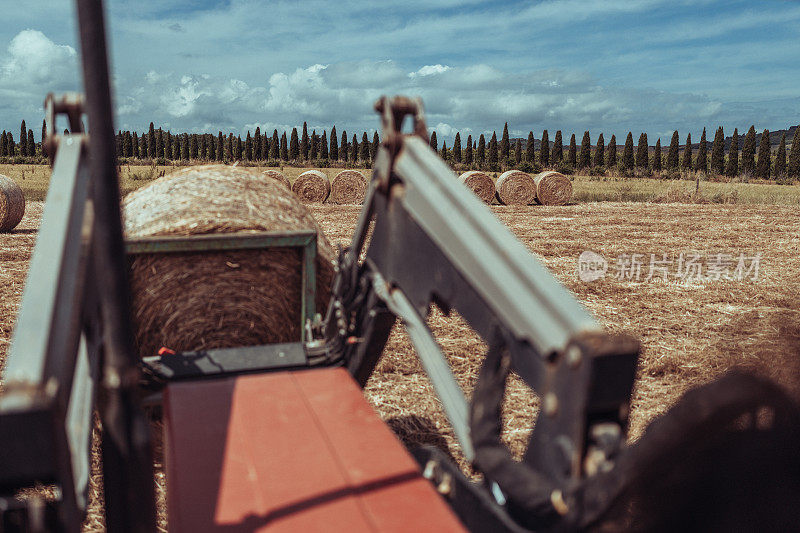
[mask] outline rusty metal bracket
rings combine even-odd
[[[78,93],[66,93],[58,97],[49,92],[44,101],[46,129],[46,137],[42,140],[42,144],[49,157],[51,167],[53,166],[56,152],[57,152],[61,136],[57,133],[55,127],[56,119],[59,114],[63,114],[67,115],[70,133],[75,134],[84,132],[82,118],[84,111],[84,98],[82,94]]]
[[[390,180],[391,170],[395,156],[400,152],[403,142],[402,125],[406,116],[411,115],[413,119],[413,134],[429,142],[423,104],[421,98],[412,98],[399,95],[392,97],[383,96],[374,103],[374,109],[381,115],[382,139],[382,144],[375,161],[373,175],[378,181],[379,190],[387,192]]]

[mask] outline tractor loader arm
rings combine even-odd
[[[765,409],[774,414],[766,442],[786,442],[786,428],[797,428],[797,408],[774,384],[753,377],[736,374],[692,393],[631,448],[627,446],[628,413],[639,353],[639,342],[629,336],[607,334],[587,311],[457,177],[429,146],[421,101],[403,97],[381,98],[374,106],[382,118],[383,140],[374,162],[373,175],[351,245],[340,253],[331,303],[321,329],[331,360],[341,361],[363,387],[375,366],[397,317],[401,319],[448,417],[466,459],[485,477],[479,489],[435,450],[418,455],[433,481],[461,479],[461,490],[449,501],[467,526],[475,530],[584,529],[602,522],[616,508],[648,489],[651,504],[676,486],[656,487],[657,469],[647,469],[653,463],[666,467],[675,456],[696,454],[701,445],[729,435],[730,424],[743,413]],[[432,303],[446,314],[455,309],[487,343],[488,350],[470,406],[425,321]],[[515,461],[500,440],[502,401],[507,373],[513,369],[541,399],[541,409],[522,462]],[[413,118],[413,134],[401,133],[403,118]],[[692,502],[688,488],[683,497]],[[684,471],[689,479],[697,472]]]

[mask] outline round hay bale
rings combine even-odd
[[[336,204],[355,204],[359,205],[363,203],[366,194],[367,184],[367,180],[361,172],[354,170],[343,170],[336,175],[331,183],[330,201]]]
[[[329,179],[323,172],[316,170],[309,170],[299,175],[292,185],[291,189],[299,198],[305,202],[321,203],[325,201],[329,194],[331,189],[331,185]]]
[[[153,355],[163,346],[180,351],[298,341],[300,336],[301,253],[296,249],[275,249],[195,253],[141,254],[130,261],[130,281],[133,300],[132,312],[138,349],[141,356]],[[162,235],[182,235],[280,230],[316,229],[318,236],[316,308],[324,314],[329,299],[335,253],[311,214],[292,193],[275,181],[244,169],[221,165],[209,165],[183,169],[165,176],[129,194],[123,201],[124,228],[128,238]]]
[[[534,181],[536,185],[536,196],[537,202],[543,205],[565,205],[570,201],[572,193],[572,184],[569,178],[558,172],[554,171],[545,171],[534,176]]]
[[[508,205],[528,205],[534,203],[536,196],[536,186],[534,180],[529,174],[516,170],[510,170],[500,175],[496,183],[497,196],[501,203]]]
[[[495,197],[496,191],[494,181],[485,173],[478,171],[469,171],[459,175],[459,180],[469,188],[482,200],[489,205]]]
[[[262,175],[268,178],[276,181],[283,185],[286,189],[291,190],[291,185],[288,179],[282,172],[275,170],[270,169],[262,172]]]
[[[15,182],[5,175],[0,174],[0,232],[8,232],[14,229],[23,218],[25,210],[25,199],[21,188]]]

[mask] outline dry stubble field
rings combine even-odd
[[[495,213],[610,330],[630,332],[641,339],[643,347],[631,412],[631,436],[637,438],[650,420],[667,409],[686,389],[709,380],[733,366],[743,366],[769,375],[796,391],[797,353],[800,346],[800,217],[795,207],[774,205],[706,205],[627,203],[588,203],[561,207],[492,207]],[[365,392],[377,411],[406,443],[433,443],[449,449],[456,459],[459,455],[455,441],[405,334],[397,328]],[[726,280],[685,282],[667,281],[635,282],[615,279],[611,270],[606,278],[589,283],[580,281],[576,272],[578,254],[589,248],[610,259],[624,253],[700,254],[704,261],[712,253],[761,255],[757,281]],[[0,368],[5,357],[42,209],[41,202],[30,202],[23,223],[13,233],[0,235]],[[434,310],[429,321],[463,387],[471,389],[485,346],[458,316],[444,317]],[[504,412],[507,442],[517,454],[522,451],[539,402],[518,380],[512,379]],[[310,208],[332,243],[349,241],[360,207],[319,205]]]

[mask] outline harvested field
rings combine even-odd
[[[704,205],[621,203],[597,203],[567,206],[492,207],[500,218],[611,331],[627,331],[641,338],[643,351],[632,403],[631,436],[636,439],[650,420],[667,410],[684,391],[738,365],[752,368],[774,377],[797,393],[798,359],[800,337],[800,213],[792,206],[764,205]],[[405,334],[398,328],[393,334],[378,368],[365,391],[378,412],[407,443],[431,443],[446,447],[458,458],[455,440]],[[614,259],[621,254],[647,254],[640,274],[646,278],[651,255],[671,254],[676,261],[669,270],[676,272],[678,254],[701,254],[705,269],[707,256],[719,253],[752,256],[761,252],[757,281],[720,280],[680,282],[654,279],[639,282],[615,277]],[[15,233],[0,235],[0,363],[6,352],[42,205],[32,201],[22,222]],[[435,311],[429,321],[456,373],[458,380],[469,390],[474,383],[484,345],[458,316],[447,318]],[[539,402],[518,380],[512,378],[504,411],[506,441],[517,454],[523,449]],[[309,207],[332,244],[348,242],[360,208],[317,204]],[[587,249],[600,253],[610,262],[606,278],[586,284],[576,274],[578,254]]]

